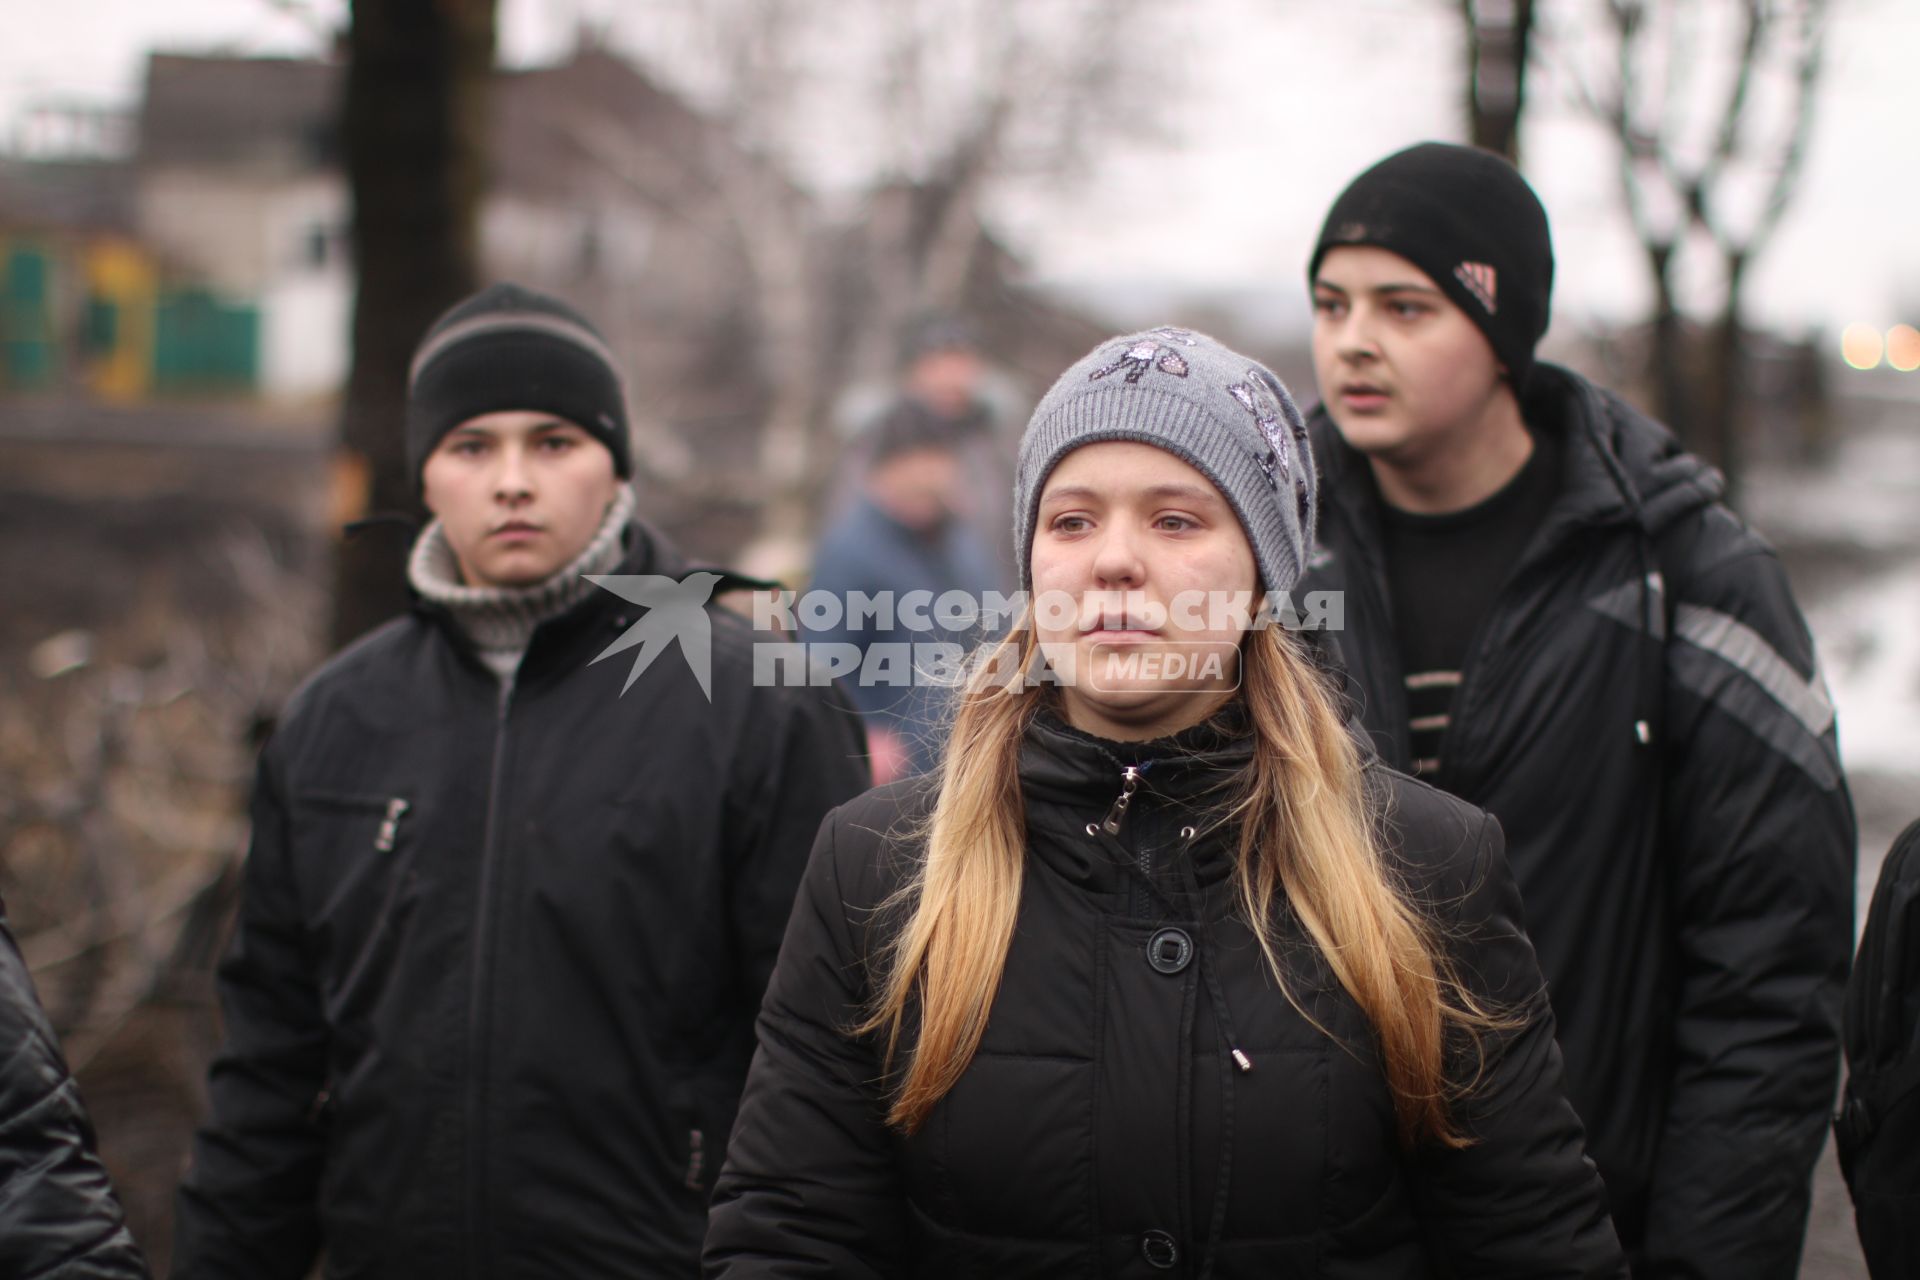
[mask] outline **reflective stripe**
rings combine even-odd
[[[595,356],[617,372],[618,364],[610,349],[592,331],[562,317],[542,312],[507,312],[482,314],[460,321],[437,334],[418,351],[410,367],[409,383],[416,381],[424,367],[451,345],[489,332],[537,330],[571,343]]]
[[[1823,789],[1831,790],[1841,782],[1838,761],[1826,738],[1811,737],[1798,717],[1786,713],[1778,701],[1752,679],[1714,653],[1689,645],[1674,645],[1668,652],[1668,669],[1676,683],[1717,708],[1808,775]]]
[[[1461,682],[1461,673],[1456,671],[1434,671],[1409,674],[1405,678],[1404,683],[1406,688],[1410,690],[1445,687],[1457,687]]]
[[[1809,682],[1757,632],[1730,615],[1698,605],[1681,604],[1675,612],[1675,637],[1709,652],[1748,676],[1800,722],[1809,734],[1819,738],[1834,726],[1835,711],[1817,672]]]
[[[1417,732],[1444,730],[1448,726],[1450,717],[1446,714],[1412,717],[1409,723],[1410,731]]]
[[[1837,785],[1839,772],[1834,753],[1824,736],[1834,724],[1834,709],[1817,671],[1811,680],[1805,678],[1756,631],[1730,615],[1703,606],[1683,603],[1673,611],[1674,643],[1667,645],[1666,667],[1675,683],[1716,706],[1827,788]],[[1633,578],[1587,600],[1587,606],[1637,632],[1643,631],[1646,587],[1658,592],[1665,588],[1656,572],[1644,582]],[[1653,621],[1657,632],[1665,626],[1665,615],[1656,609]]]

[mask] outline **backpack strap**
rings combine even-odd
[[[1667,654],[1675,639],[1680,577],[1673,569],[1691,547],[1691,540],[1677,536],[1686,523],[1682,520],[1656,533],[1639,524],[1635,535],[1645,540],[1645,566],[1651,581],[1646,588],[1656,596],[1647,625],[1656,629],[1659,651],[1657,663],[1650,661],[1640,678],[1644,688],[1637,689],[1636,734],[1641,745],[1655,761],[1656,803],[1667,771],[1661,758],[1666,736],[1667,706]]]

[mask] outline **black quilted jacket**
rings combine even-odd
[[[219,978],[228,1040],[210,1075],[211,1109],[180,1196],[175,1280],[300,1280],[323,1248],[329,1278],[377,1280],[579,1280],[584,1277],[684,1277],[696,1274],[706,1208],[753,1045],[753,1021],[819,818],[868,781],[853,713],[831,690],[755,685],[747,623],[711,605],[711,702],[675,643],[623,693],[630,660],[592,661],[636,619],[636,607],[599,592],[537,630],[512,687],[500,686],[442,617],[398,619],[334,660],[298,693],[262,756],[240,926]],[[678,567],[639,530],[623,574],[678,574]]]
[[[1818,673],[1812,640],[1774,551],[1720,501],[1721,479],[1660,426],[1573,372],[1536,365],[1525,406],[1530,426],[1563,435],[1562,493],[1481,624],[1453,701],[1436,784],[1498,818],[1558,1019],[1570,1096],[1586,1124],[1615,1219],[1640,1276],[1791,1280],[1797,1274],[1813,1164],[1825,1133],[1837,1079],[1839,1016],[1853,938],[1855,825],[1837,750],[1834,713]],[[1322,411],[1310,421],[1322,478],[1320,550],[1303,590],[1344,590],[1342,646],[1354,678],[1357,707],[1383,759],[1408,767],[1407,702],[1385,587],[1379,516],[1365,460],[1342,444]]]
[[[876,960],[900,917],[880,907],[911,867],[912,842],[883,835],[924,810],[929,783],[881,788],[833,813],[824,827],[760,1018],[760,1043],[712,1213],[706,1273],[727,1280],[785,1277],[1240,1277],[1623,1276],[1624,1267],[1577,1117],[1563,1096],[1552,1022],[1495,823],[1478,811],[1386,769],[1372,779],[1388,795],[1393,865],[1448,938],[1461,979],[1525,1025],[1488,1041],[1484,1076],[1456,1116],[1477,1142],[1463,1151],[1398,1145],[1391,1102],[1368,1026],[1289,914],[1279,917],[1291,991],[1318,1027],[1276,989],[1231,892],[1232,835],[1205,817],[1249,749],[1243,738],[1142,746],[1102,743],[1044,718],[1029,733],[1021,770],[1029,848],[1015,939],[982,1046],[963,1078],[910,1139],[885,1126],[880,1046],[844,1033],[874,990]],[[1130,764],[1140,769],[1138,788],[1116,835],[1101,828]]]
[[[13,1280],[142,1280],[149,1274],[123,1220],[122,1210],[95,1151],[92,1130],[52,1030],[38,1002],[26,967],[0,910],[0,1275]]]

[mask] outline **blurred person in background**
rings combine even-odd
[[[959,316],[931,312],[910,325],[901,346],[902,386],[903,398],[920,406],[930,417],[943,421],[954,435],[991,433],[996,412],[983,393],[988,369],[974,328]]]
[[[753,1021],[812,837],[823,812],[866,786],[854,718],[827,690],[754,686],[748,624],[695,596],[680,600],[711,633],[709,694],[693,653],[597,664],[639,619],[670,618],[595,586],[586,575],[647,576],[657,585],[708,583],[634,513],[625,394],[601,335],[560,301],[499,284],[452,308],[426,334],[411,366],[408,461],[433,521],[418,538],[408,568],[417,607],[336,656],[296,693],[260,759],[240,921],[219,978],[227,1042],[209,1072],[211,1107],[179,1195],[175,1276],[182,1280],[299,1280],[324,1251],[326,1275],[384,1280],[695,1276],[705,1214],[754,1042]]]
[[[1164,328],[1110,341],[1067,370],[1035,412],[1022,444],[1015,507],[1024,583],[1040,601],[968,686],[938,776],[881,787],[832,813],[821,832],[763,1009],[757,1053],[713,1209],[705,1265],[713,1280],[975,1276],[1419,1277],[1623,1277],[1626,1268],[1561,1078],[1552,1016],[1492,818],[1366,758],[1310,638],[1249,621],[1260,593],[1290,593],[1312,551],[1313,471],[1299,412],[1270,372],[1199,334]],[[1180,653],[1214,660],[1170,677],[1164,662]]]
[[[93,1129],[51,1026],[37,998],[30,974],[0,906],[0,1276],[70,1280],[145,1280],[149,1273],[124,1221],[123,1212],[95,1148]]]
[[[995,375],[972,324],[960,315],[935,311],[917,317],[904,328],[899,343],[894,385],[876,397],[871,389],[851,395],[844,409],[849,440],[842,481],[825,506],[830,518],[837,520],[853,502],[872,451],[884,431],[905,428],[946,442],[960,462],[959,481],[968,496],[963,518],[995,555],[1001,579],[1008,584],[1016,577],[1010,537],[1011,515],[1008,500],[1013,474],[1014,437],[1008,426],[1016,398],[1006,380]]]
[[[922,645],[971,643],[974,630],[941,626],[932,607],[907,601],[910,593],[923,593],[922,601],[956,590],[978,603],[1005,586],[992,550],[969,519],[976,500],[966,481],[966,466],[952,432],[910,408],[899,406],[875,429],[858,456],[865,473],[853,502],[819,540],[809,591],[828,594],[842,605],[838,625],[805,632],[806,641],[851,645],[862,654],[862,670],[841,677],[849,697],[865,719],[875,782],[927,772],[935,766],[952,687],[930,670]],[[881,614],[870,620],[853,615],[857,595],[881,601]]]
[[[1306,586],[1345,592],[1343,647],[1359,712],[1382,758],[1498,817],[1557,1013],[1569,1084],[1638,1276],[1789,1280],[1796,1274],[1809,1210],[1811,1176],[1835,1093],[1840,1005],[1851,949],[1855,821],[1810,634],[1773,550],[1721,501],[1722,480],[1659,425],[1574,373],[1533,358],[1548,320],[1554,259],[1545,211],[1523,177],[1501,157],[1466,147],[1428,143],[1394,154],[1360,175],[1333,204],[1312,255],[1313,356],[1323,404],[1309,421],[1323,481],[1322,553]]]

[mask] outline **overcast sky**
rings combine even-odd
[[[1015,190],[996,203],[996,216],[1009,239],[1047,278],[1112,286],[1157,280],[1282,290],[1304,310],[1303,262],[1326,205],[1352,175],[1392,149],[1424,138],[1458,138],[1458,30],[1452,0],[1345,0],[1339,5],[1270,0],[1168,0],[1155,13],[1179,26],[1172,90],[1137,104],[1167,142],[1135,146],[1128,112],[1094,160],[1093,177],[1068,191]],[[1837,16],[1806,185],[1752,282],[1757,316],[1790,329],[1920,319],[1920,4],[1913,0],[1834,0]],[[149,49],[257,54],[315,52],[346,11],[345,0],[0,0],[11,38],[0,44],[0,129],[36,99],[133,102]],[[1560,321],[1633,316],[1648,294],[1615,190],[1611,154],[1550,74],[1538,81],[1525,141],[1527,170],[1551,212],[1559,263],[1555,308]],[[565,51],[578,18],[612,15],[616,31],[636,10],[613,0],[501,0],[502,55],[510,63],[546,59]],[[1595,0],[1546,0],[1548,14]]]

